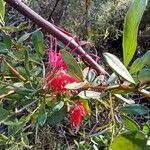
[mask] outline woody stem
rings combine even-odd
[[[71,49],[76,49],[74,48],[78,47],[78,50],[76,52],[80,55],[82,55],[83,60],[90,66],[97,71],[98,74],[103,74],[108,75],[108,73],[95,61],[83,50],[81,46],[79,46],[77,42],[70,36],[61,31],[55,26],[43,18],[26,5],[20,0],[3,0],[7,3],[14,8],[19,12],[28,18],[32,21],[36,23],[36,24],[47,32],[51,34],[62,42],[67,45],[69,41],[70,43],[68,47]]]

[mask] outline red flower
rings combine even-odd
[[[58,45],[57,40],[55,37],[53,41],[53,38],[50,34],[50,43],[49,54],[49,58],[48,62],[50,66],[65,70],[67,69],[67,67],[64,61],[60,52],[57,52],[57,43]]]
[[[54,52],[50,50],[49,53],[49,63],[52,67],[61,68],[64,70],[68,69],[67,68],[67,67],[62,57],[61,53],[58,53],[54,51]]]
[[[71,76],[68,74],[63,70],[58,70],[57,72],[53,74],[53,71],[52,74],[48,74],[48,76],[46,78],[47,86],[51,88],[52,90],[57,92],[58,93],[66,92],[67,90],[65,87],[66,85],[70,83],[77,82],[77,79],[76,78]]]
[[[83,117],[87,115],[86,109],[84,107],[81,102],[77,101],[79,102],[76,102],[74,106],[70,109],[70,124],[72,128],[76,127],[81,125],[83,118]]]

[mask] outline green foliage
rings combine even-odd
[[[61,52],[64,60],[68,68],[67,67],[68,71],[69,74],[78,78],[82,81],[83,79],[83,75],[81,69],[79,65],[70,53],[64,50],[61,51]]]
[[[147,51],[141,58],[137,58],[132,64],[130,68],[130,72],[131,74],[136,73],[145,67],[150,65],[150,60],[149,62],[150,58],[150,51]]]
[[[42,127],[45,123],[47,118],[47,112],[46,112],[44,100],[43,100],[40,105],[39,107],[38,120],[38,125],[39,123]]]
[[[19,150],[28,149],[41,149],[46,146],[50,149],[97,149],[109,149],[116,150],[121,148],[124,150],[140,150],[148,148],[147,142],[150,135],[150,127],[149,122],[139,122],[136,116],[144,117],[145,121],[150,109],[142,104],[138,104],[134,97],[141,98],[146,97],[145,100],[150,97],[149,82],[150,71],[149,64],[149,51],[140,58],[136,59],[129,69],[125,67],[130,62],[131,54],[129,58],[124,57],[125,65],[113,54],[107,53],[103,54],[105,61],[111,69],[109,70],[112,75],[108,76],[102,75],[98,75],[96,71],[92,68],[86,67],[81,60],[76,60],[72,54],[64,50],[59,50],[68,68],[62,72],[78,79],[77,82],[67,84],[63,87],[68,78],[59,79],[58,70],[62,71],[60,68],[51,68],[47,63],[42,61],[44,54],[47,55],[43,32],[38,30],[31,32],[24,32],[25,24],[21,24],[16,27],[12,26],[4,26],[0,27],[3,33],[0,43],[0,130],[0,147],[3,149]],[[135,22],[128,22],[132,17],[131,12],[136,13],[132,9],[135,3],[133,3],[129,10],[125,23],[131,29],[135,26]],[[53,78],[58,87],[60,84],[66,91],[60,93],[53,89],[51,83]],[[70,126],[70,117],[72,117],[77,121],[82,121],[79,125],[74,128]],[[137,35],[138,27],[133,34],[134,35],[133,42],[130,37],[126,42],[135,45],[135,38]],[[138,25],[145,7],[137,9],[142,13],[135,20]],[[83,1],[76,1],[76,3],[85,6]],[[78,16],[73,18],[79,22],[82,19]],[[75,1],[68,2],[76,7]],[[141,1],[137,0],[136,3],[139,7]],[[109,11],[117,5],[111,5]],[[104,16],[99,16],[101,23]],[[97,6],[101,3],[94,1]],[[127,54],[132,50],[126,49]],[[44,146],[39,148],[41,142]],[[83,107],[77,105],[80,103]],[[65,82],[61,85],[62,80]],[[83,10],[79,6],[78,9]],[[79,117],[78,111],[81,113]],[[75,116],[71,115],[75,112]],[[104,14],[107,14],[106,10]],[[93,7],[96,9],[95,5]],[[124,35],[126,30],[124,30]]]
[[[119,110],[127,114],[143,115],[149,113],[149,111],[150,111],[148,107],[140,105],[136,105],[138,104],[134,105],[133,104],[131,105],[120,108],[122,109]]]
[[[67,113],[67,111],[65,107],[63,107],[59,110],[53,111],[47,119],[47,123],[51,125],[55,125],[59,123],[63,120],[64,120],[65,117]]]
[[[128,99],[124,97],[120,94],[114,94],[117,98],[123,101],[128,104],[134,104],[135,103],[132,99]]]
[[[147,4],[147,0],[134,0],[134,1],[130,7],[127,14],[125,18],[124,28],[123,35],[123,57],[125,66],[128,66],[133,57],[136,50],[137,42],[138,28],[142,17],[145,10]]]
[[[0,12],[0,24],[4,25],[2,24],[4,24],[5,10],[5,2],[2,0],[0,0],[0,9],[1,7]]]
[[[136,149],[137,150],[141,150],[146,149],[146,143],[147,141],[145,136],[142,132],[136,131],[129,131],[121,134],[117,137],[116,138],[112,144],[111,146],[112,150],[120,150],[121,146],[123,149],[124,150],[132,150]]]
[[[36,31],[38,32],[34,32],[32,36],[32,39],[34,47],[36,51],[40,58],[41,55],[42,57],[44,53],[44,42],[43,33],[40,31]],[[26,39],[31,35],[29,34],[25,34],[24,37],[22,37],[22,39],[25,38]]]
[[[123,115],[121,115],[123,122],[125,126],[128,130],[134,131],[138,130],[136,131],[140,130],[140,128],[138,124],[139,123],[137,123],[131,118],[127,116]]]
[[[108,53],[105,53],[103,54],[105,59],[106,59],[106,61],[110,66],[113,70],[114,70],[122,77],[128,81],[132,83],[135,83],[131,75],[130,74],[118,58],[112,54]]]
[[[99,99],[101,97],[101,93],[93,91],[87,90],[89,91],[83,91],[78,94],[78,96],[84,99]]]
[[[138,74],[137,77],[139,81],[149,80],[150,78],[150,68],[146,69],[142,69]]]

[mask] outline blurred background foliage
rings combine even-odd
[[[78,36],[81,40],[86,40],[96,47],[99,53],[107,51],[114,52],[118,53],[118,51],[122,52],[122,39],[123,21],[128,8],[132,0],[43,0],[45,1],[37,0],[22,0],[27,4],[35,11],[46,19],[51,22],[74,35],[74,34]],[[138,55],[143,52],[143,50],[150,48],[150,35],[149,37],[150,29],[150,2],[149,2],[140,26],[140,30],[139,39]],[[29,22],[30,29],[35,27],[35,24],[27,19],[12,8],[8,7],[8,13],[7,13],[9,20],[6,21],[11,25],[15,25],[25,21]]]

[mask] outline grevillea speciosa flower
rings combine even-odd
[[[86,109],[80,101],[77,102],[71,107],[70,112],[70,124],[72,128],[79,127],[81,124],[84,116],[85,117],[87,114]]]
[[[53,89],[51,90],[55,91],[60,94],[61,93],[66,92],[67,90],[65,87],[66,85],[70,83],[77,82],[77,79],[75,77],[71,76],[68,74],[63,70],[57,70],[57,72],[53,73],[55,72],[51,72],[51,73],[47,75],[46,80],[48,88]]]
[[[53,40],[51,35],[50,37],[50,45],[49,52],[48,56],[49,54],[49,58],[48,62],[51,67],[56,68],[60,68],[58,69],[63,68],[61,69],[66,70],[67,68],[67,67],[64,61],[60,52],[57,52],[57,41],[55,37],[54,42],[54,48],[53,45]]]

